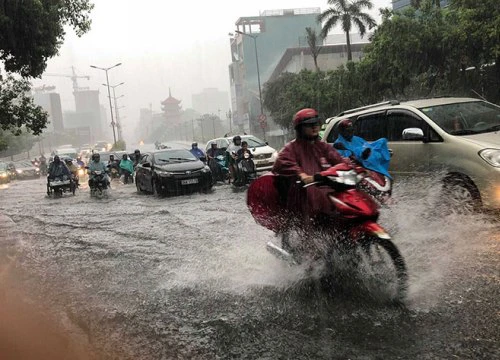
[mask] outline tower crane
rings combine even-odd
[[[71,79],[73,83],[73,88],[74,92],[80,90],[89,89],[87,88],[80,88],[78,85],[77,79],[82,78],[86,78],[84,79],[90,80],[90,76],[86,75],[77,75],[74,66],[72,66],[72,74],[56,74],[50,73],[42,75],[45,76],[51,76],[62,77],[66,77]]]

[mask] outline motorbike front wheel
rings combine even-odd
[[[390,239],[382,239],[375,236],[369,236],[360,240],[360,246],[358,246],[354,257],[364,286],[368,290],[371,295],[380,300],[384,300],[388,298],[392,301],[396,302],[400,302],[404,300],[406,296],[408,287],[408,277],[406,264],[403,257],[398,249]]]

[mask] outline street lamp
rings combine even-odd
[[[109,103],[110,107],[111,119],[111,123],[113,131],[114,143],[115,145],[116,143],[116,137],[115,124],[116,126],[113,116],[113,111],[112,106],[110,89],[109,82],[108,71],[113,68],[120,66],[123,63],[118,63],[113,66],[107,68],[103,68],[92,65],[89,67],[105,71],[106,75]]]
[[[259,94],[260,110],[260,117],[258,118],[262,119],[264,114],[263,107],[262,93],[261,89],[260,74],[258,58],[257,45],[257,35],[247,33],[237,30],[234,31],[237,33],[251,38],[254,40],[254,44],[255,56],[257,73],[258,85]],[[265,127],[266,126],[262,125],[264,140],[266,140],[266,134]]]
[[[125,96],[123,95],[116,97],[115,88],[126,83],[122,82],[121,83],[114,85],[109,85],[110,86],[109,87],[113,89],[113,95],[115,107],[116,127],[118,130],[118,140],[123,140],[119,113],[118,111],[119,109],[117,105],[117,101],[120,97],[121,98]],[[108,85],[104,84],[101,84],[104,86],[108,86]]]

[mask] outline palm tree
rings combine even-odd
[[[321,50],[322,49],[321,44],[323,38],[319,35],[316,32],[316,30],[309,27],[306,27],[306,37],[313,59],[316,71],[318,72],[319,71],[319,67],[317,61],[317,59]]]
[[[327,3],[332,6],[319,15],[318,15],[317,21],[321,23],[326,20],[320,34],[324,39],[327,36],[328,32],[340,22],[342,30],[346,33],[346,39],[348,55],[348,61],[352,61],[352,56],[350,40],[350,34],[353,24],[357,27],[361,36],[365,35],[367,25],[369,29],[373,28],[376,24],[375,20],[368,14],[362,11],[362,8],[372,9],[374,4],[369,0],[328,0]]]

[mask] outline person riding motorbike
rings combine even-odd
[[[78,167],[74,165],[74,164],[71,158],[66,158],[64,162],[70,171],[72,176],[73,181],[75,182],[78,187],[79,180],[78,175]]]
[[[120,169],[119,165],[119,161],[118,161],[115,159],[113,154],[110,154],[109,159],[107,166],[109,170],[111,173],[111,177],[114,178],[119,177]],[[114,169],[115,171],[112,170]]]
[[[213,142],[215,143],[211,143],[211,145],[209,149],[207,151],[207,157],[209,160],[212,159],[216,158],[219,154],[219,150],[217,146],[217,143]]]
[[[141,159],[141,153],[139,149],[136,149],[134,152],[134,158],[131,160],[133,160],[134,168],[138,165]]]
[[[41,174],[44,175],[48,174],[47,173],[47,164],[46,157],[42,154],[39,159],[40,161],[40,166],[39,166]]]
[[[236,165],[237,153],[241,148],[241,137],[238,135],[233,137],[233,140],[231,144],[227,147],[226,152],[227,164],[229,164],[229,168],[231,176],[233,183],[236,179],[237,173]]]
[[[196,157],[196,158],[201,159],[205,158],[205,153],[199,147],[198,149],[198,145],[195,141],[194,143],[192,143],[190,152]]]
[[[333,146],[342,156],[347,157],[360,164],[365,168],[379,173],[386,176],[390,179],[392,178],[388,170],[389,169],[390,155],[387,144],[387,139],[383,138],[370,143],[360,137],[354,135],[354,128],[351,120],[346,119],[341,121],[339,124],[339,135]]]
[[[82,161],[81,156],[78,156],[76,160],[78,166],[83,168],[85,165],[86,164]]]
[[[124,177],[124,183],[128,185],[129,179],[132,175],[134,171],[133,161],[129,160],[127,154],[123,154],[122,159],[120,162],[119,166],[121,170],[121,173]]]
[[[50,164],[48,172],[48,181],[55,180],[56,178],[60,178],[62,179],[66,178],[71,177],[71,173],[67,166],[61,161],[59,156],[55,155],[52,163]]]
[[[306,108],[297,112],[293,119],[293,124],[296,134],[296,138],[287,144],[280,152],[272,170],[275,174],[280,175],[280,187],[281,198],[286,208],[288,213],[283,215],[283,233],[291,227],[304,230],[306,234],[311,233],[307,229],[314,227],[315,217],[320,214],[322,209],[330,206],[327,194],[329,190],[313,186],[304,189],[302,185],[314,182],[314,175],[329,168],[334,165],[347,162],[334,148],[324,142],[320,141],[319,134],[321,122],[317,111],[310,108]],[[296,181],[301,180],[299,185]]]
[[[107,169],[104,163],[100,161],[100,155],[99,153],[95,153],[92,155],[92,159],[88,166],[89,178],[89,182],[88,180],[89,187],[93,187],[94,181],[96,175],[95,174],[96,171],[100,171],[102,174],[106,174],[105,176],[108,187],[110,183],[106,173]]]
[[[238,150],[236,154],[236,161],[237,169],[239,170],[236,175],[237,177],[236,183],[242,184],[246,181],[245,179],[245,175],[241,174],[241,170],[238,166],[239,163],[244,160],[248,160],[252,163],[246,165],[246,171],[250,172],[251,173],[255,173],[255,167],[253,163],[250,159],[254,157],[250,150],[248,148],[248,144],[246,141],[242,141],[241,145],[241,149]]]

